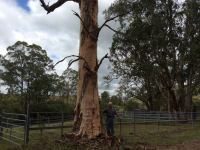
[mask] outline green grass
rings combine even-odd
[[[134,129],[134,125],[122,125],[121,136],[124,137],[126,143],[133,146],[139,143],[142,143],[152,145],[173,145],[182,143],[186,141],[200,140],[200,127],[198,124],[194,126],[193,126],[190,124],[178,124],[174,126],[170,125],[162,125],[150,124],[144,125],[140,124],[136,124]],[[119,128],[118,126],[116,130],[118,135],[120,135]]]
[[[0,144],[0,150],[5,150],[16,149],[17,148],[16,145],[14,145],[6,141],[2,141],[1,139]]]
[[[189,142],[189,141],[200,140],[200,127],[199,123],[195,123],[194,127],[190,124],[167,124],[163,125],[153,124],[136,124],[122,125],[121,128],[121,133],[120,130],[120,125],[117,125],[115,130],[117,136],[121,136],[124,140],[124,145],[128,145],[133,147],[139,143],[141,143],[151,145],[173,145],[182,143],[186,141]],[[41,147],[41,150],[64,150],[77,149],[71,145],[61,145],[55,144],[54,140],[59,139],[59,138],[61,134],[61,130],[59,129],[54,129],[50,130],[44,130],[42,135],[40,131],[30,131],[30,142],[28,147],[27,150],[33,150],[35,149],[40,150],[40,148],[36,148],[35,146],[37,146]],[[7,142],[3,141],[3,143],[1,140],[0,145],[0,150],[20,150],[16,146]],[[64,129],[64,133],[69,133],[71,129]],[[23,129],[15,129],[20,131]],[[71,123],[65,123],[67,125]]]

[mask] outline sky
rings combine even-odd
[[[63,5],[57,9],[53,12],[47,15],[41,6],[39,0],[0,0],[0,54],[5,55],[7,47],[13,45],[17,41],[26,41],[29,45],[34,43],[39,45],[46,50],[48,55],[55,63],[65,57],[73,54],[78,56],[79,42],[79,29],[80,23],[78,18],[74,16],[72,10],[79,13],[79,9],[78,4],[72,2],[68,2]],[[98,58],[101,59],[105,54],[109,52],[109,48],[112,43],[112,38],[113,32],[106,28],[101,31],[98,43]],[[99,73],[99,89],[100,93],[105,90],[111,93],[111,95],[115,93],[115,91],[118,86],[117,82],[113,82],[109,87],[106,87],[103,81],[102,77],[109,74],[110,63],[106,59],[100,68]],[[99,0],[99,26],[104,22],[104,18],[103,11],[111,5],[115,0]],[[56,71],[60,76],[67,67],[67,61],[56,66]],[[112,27],[116,27],[116,23],[114,22],[109,23]],[[52,3],[56,0],[46,0],[47,4],[48,2]],[[77,65],[75,63],[71,68],[77,69]]]

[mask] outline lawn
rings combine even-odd
[[[186,142],[190,142],[200,140],[200,127],[199,123],[195,123],[194,125],[190,124],[176,124],[172,123],[170,124],[161,124],[163,125],[155,124],[124,124],[120,126],[119,124],[115,126],[116,136],[122,137],[124,146],[134,147],[138,145],[149,145],[156,146],[167,145],[169,146],[179,144]],[[31,131],[30,134],[30,141],[27,150],[35,150],[33,149],[42,150],[63,150],[78,149],[70,145],[61,145],[55,144],[54,140],[59,139],[59,138],[61,134],[61,130],[59,129],[52,129],[50,130],[44,130],[41,135],[41,131]],[[1,140],[0,145],[0,150],[20,150],[20,148],[14,145],[4,141],[2,142]],[[66,128],[68,129],[64,129],[64,133],[69,133],[71,129]],[[83,150],[83,147],[80,149]]]

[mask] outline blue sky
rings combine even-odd
[[[28,0],[17,0],[18,5],[24,9],[29,12],[30,10],[30,8],[28,6]]]

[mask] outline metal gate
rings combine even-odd
[[[26,126],[27,118],[25,114],[12,113],[8,113],[2,112],[4,113],[0,113],[0,143],[2,139],[6,141],[14,144],[19,146],[23,144],[26,144],[27,139],[26,135],[27,137],[26,130],[27,132]]]

